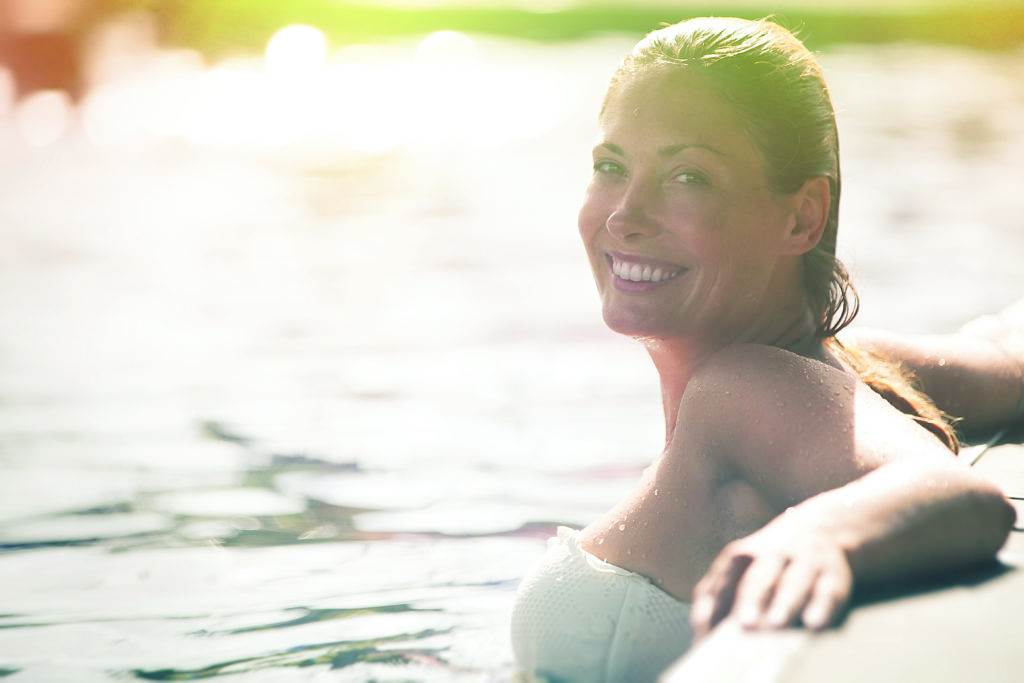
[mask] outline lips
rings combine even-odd
[[[638,285],[647,285],[643,290],[664,284],[678,277],[688,269],[679,265],[645,257],[624,254],[617,252],[606,252],[606,258],[615,277],[615,285],[633,285],[627,288],[631,291],[635,291]]]

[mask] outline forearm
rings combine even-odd
[[[843,335],[844,340],[897,363],[911,371],[918,381],[919,388],[932,399],[939,408],[948,414],[961,419],[957,429],[968,434],[991,431],[1019,419],[1024,385],[1024,350],[973,334],[927,335],[902,335],[871,330],[857,330]]]
[[[918,463],[890,463],[845,486],[813,497],[789,510],[778,522],[806,525],[835,539],[847,555],[856,584],[868,584],[880,578],[908,577],[972,564],[993,557],[1005,541],[1015,520],[1015,511],[998,488],[958,466],[924,466]]]

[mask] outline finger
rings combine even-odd
[[[752,559],[749,555],[726,550],[714,561],[706,576],[699,582],[694,591],[694,602],[691,611],[691,625],[697,638],[703,637],[730,611],[739,581]]]
[[[750,557],[739,553],[733,553],[726,549],[714,561],[705,576],[696,586],[694,592],[694,601],[691,613],[691,624],[697,638],[705,636],[731,607],[737,583],[743,572],[750,563]]]
[[[774,595],[778,582],[788,563],[788,558],[780,556],[769,556],[760,558],[750,566],[740,582],[734,611],[741,625],[748,628],[756,627],[761,621],[769,603]]]
[[[804,609],[810,601],[820,570],[817,566],[803,562],[794,562],[787,566],[780,580],[767,612],[767,617],[765,622],[769,627],[778,628],[793,624],[798,616]]]
[[[812,598],[802,613],[802,620],[807,627],[816,630],[820,630],[833,623],[842,609],[848,602],[852,588],[852,577],[848,571],[830,571],[819,576],[818,580],[815,585]]]

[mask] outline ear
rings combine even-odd
[[[798,191],[792,195],[791,212],[789,219],[788,228],[783,244],[783,252],[792,255],[801,255],[813,249],[820,240],[828,220],[831,203],[831,195],[829,179],[823,175],[809,178]]]

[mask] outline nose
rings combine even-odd
[[[608,217],[606,221],[606,228],[611,235],[624,241],[653,236],[660,232],[660,228],[651,215],[651,199],[643,186],[634,180],[625,190],[614,210]]]

